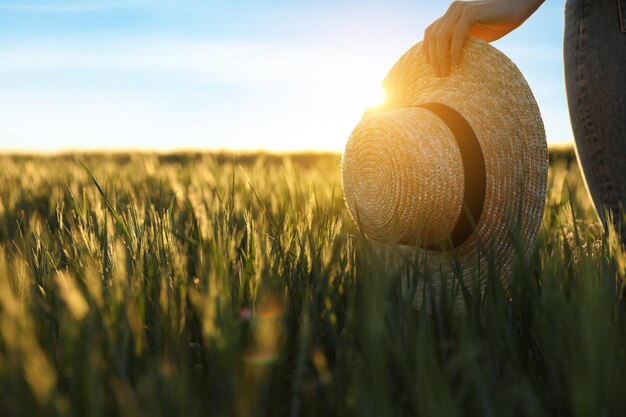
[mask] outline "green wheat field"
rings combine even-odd
[[[512,286],[504,289],[493,276],[484,295],[472,287],[464,292],[466,309],[455,312],[446,296],[422,311],[413,307],[406,289],[416,287],[400,272],[383,268],[350,218],[342,198],[339,154],[272,155],[268,154],[95,154],[48,156],[0,155],[0,416],[465,416],[626,416],[626,301],[624,287],[626,256],[611,228],[607,233],[596,219],[571,148],[551,151],[548,197],[543,225],[532,260],[517,262]]]

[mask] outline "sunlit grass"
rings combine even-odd
[[[342,198],[338,155],[91,155],[50,157],[0,156],[0,356],[0,416],[146,416],[353,415],[357,416],[438,415],[621,415],[626,408],[626,310],[623,287],[626,255],[614,234],[605,232],[597,220],[571,151],[552,153],[546,214],[536,253],[530,263],[519,262],[511,288],[503,289],[494,278],[485,296],[469,290],[467,308],[459,314],[444,298],[427,312],[415,310],[407,293],[413,287],[400,272],[385,267],[368,248],[347,214]]]

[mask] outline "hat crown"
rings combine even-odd
[[[378,240],[425,247],[446,242],[458,222],[463,205],[465,179],[461,152],[453,132],[433,111],[418,107],[406,107],[373,114],[363,118],[353,131],[348,141],[343,159],[343,178],[345,198],[352,216],[366,235]]]

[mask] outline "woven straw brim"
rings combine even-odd
[[[510,285],[514,259],[529,259],[542,221],[546,194],[548,159],[544,127],[537,104],[528,85],[517,67],[501,52],[484,42],[469,38],[464,46],[462,63],[445,78],[435,77],[431,66],[425,62],[421,44],[417,44],[401,57],[383,81],[386,100],[383,106],[368,111],[366,117],[379,114],[381,118],[389,111],[414,107],[429,103],[439,103],[449,106],[463,116],[473,130],[483,152],[486,178],[484,204],[475,230],[465,242],[456,247],[453,253],[401,245],[394,248],[408,259],[415,256],[420,257],[421,275],[427,274],[431,279],[432,287],[436,292],[444,279],[450,289],[461,276],[468,288],[478,284],[484,292],[489,268],[496,268],[505,287]],[[355,172],[367,172],[368,167],[376,166],[380,175],[399,181],[398,173],[416,170],[416,166],[401,166],[403,157],[393,164],[381,163],[380,154],[399,152],[407,147],[400,143],[397,150],[381,149],[381,141],[371,140],[356,145],[365,149],[360,149],[358,160],[348,160],[355,152],[344,152],[343,169],[344,196],[355,186],[354,178]],[[407,197],[374,195],[375,189],[367,204],[386,204],[385,200],[401,201]],[[445,208],[433,204],[429,212],[420,213],[426,218],[436,219]],[[353,203],[347,201],[354,219],[359,223]],[[425,190],[425,192],[457,192],[453,190]],[[401,192],[403,187],[390,187],[391,192]],[[456,303],[463,304],[462,296],[459,290]],[[415,296],[420,297],[423,292],[418,290]],[[441,161],[441,155],[432,157]],[[386,147],[393,146],[384,141]],[[459,210],[456,206],[449,210]]]

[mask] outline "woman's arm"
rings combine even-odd
[[[447,76],[450,69],[450,63],[455,66],[460,62],[462,45],[467,36],[477,37],[489,42],[499,39],[519,26],[542,4],[544,0],[471,0],[467,1],[453,1],[446,13],[427,28],[424,35],[423,48],[427,62],[432,63],[436,76]]]

